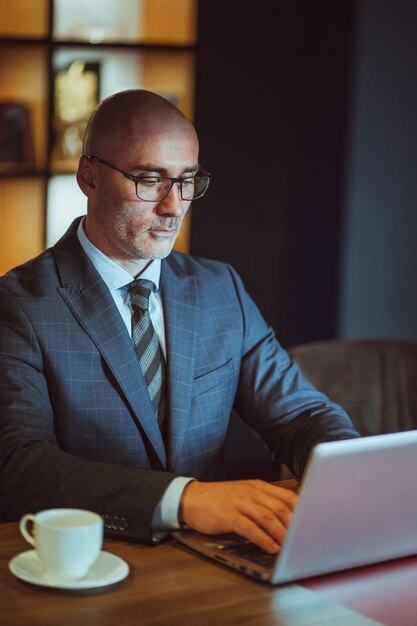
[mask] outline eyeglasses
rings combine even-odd
[[[135,176],[92,154],[86,157],[86,158],[104,165],[120,173],[126,178],[134,182],[138,199],[149,202],[158,202],[164,200],[168,195],[174,184],[178,184],[180,189],[180,198],[184,201],[190,201],[198,199],[204,196],[208,188],[210,180],[210,174],[204,170],[200,170],[196,175],[181,178],[142,175]]]

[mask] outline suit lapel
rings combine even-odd
[[[163,441],[133,344],[108,289],[85,255],[77,240],[69,234],[55,246],[54,251],[63,286],[58,290],[80,325],[90,337],[100,352],[129,403],[137,420],[137,424],[154,449],[158,458],[156,470],[166,468],[166,455]],[[74,246],[79,246],[78,250],[74,251]]]
[[[163,302],[167,349],[168,376],[169,425],[168,470],[173,471],[181,452],[186,427],[188,422],[195,367],[194,359],[195,355],[196,290],[194,276],[185,274],[183,268],[179,266],[174,253],[162,262],[161,285],[161,293]]]

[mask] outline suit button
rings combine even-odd
[[[106,529],[110,529],[111,527],[111,525],[109,523],[109,516],[107,514],[103,514],[102,516],[104,524],[104,526]]]

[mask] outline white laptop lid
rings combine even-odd
[[[318,444],[312,453],[300,490],[300,497],[271,581],[275,584],[414,554],[417,554],[417,430],[405,432]]]

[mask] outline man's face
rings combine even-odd
[[[167,197],[159,202],[149,202],[138,199],[135,189],[135,183],[117,172],[100,163],[92,162],[95,169],[95,199],[90,203],[87,221],[87,232],[91,240],[106,254],[115,260],[124,263],[142,259],[164,258],[170,253],[180,229],[182,222],[191,202],[181,200],[178,185],[174,184]],[[130,133],[112,143],[111,153],[105,149],[106,154],[96,154],[101,158],[134,175],[182,177],[193,175],[198,168],[198,144],[194,131],[185,127],[164,132]]]

